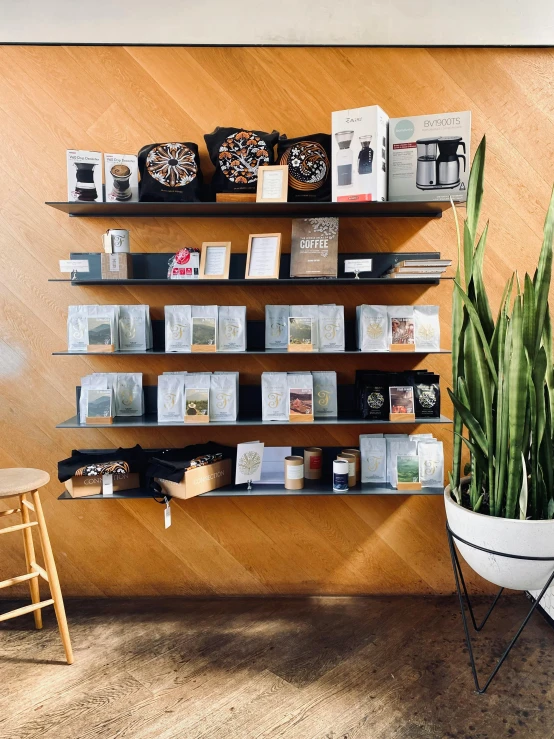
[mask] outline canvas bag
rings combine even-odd
[[[440,351],[440,333],[439,306],[427,305],[414,306],[415,332],[415,347],[416,351]]]
[[[322,202],[331,200],[331,138],[329,134],[318,133],[306,136],[289,139],[284,134],[279,138],[277,148],[277,160],[280,165],[288,165],[289,169],[288,186],[288,202],[309,201],[315,201]]]
[[[387,483],[387,442],[384,438],[372,435],[360,435],[361,469],[361,483]]]
[[[166,305],[164,309],[165,321],[165,352],[191,352],[191,334],[192,326],[190,305]]]
[[[236,421],[238,410],[238,373],[215,373],[210,376],[210,421]]]
[[[86,352],[88,344],[88,306],[84,305],[68,306],[67,331],[67,335],[68,351],[77,352]]]
[[[320,305],[318,311],[318,331],[319,351],[332,352],[345,350],[345,335],[344,306]]]
[[[444,463],[443,442],[439,441],[420,441],[418,444],[419,469],[420,481],[423,487],[444,487]]]
[[[158,377],[157,402],[158,423],[184,423],[184,374],[165,374]]]
[[[388,342],[387,319],[387,310],[386,306],[374,305],[362,305],[356,307],[357,345],[359,350],[365,352],[385,352],[389,350]]]
[[[313,391],[313,402],[314,418],[325,417],[336,417],[338,405],[337,402],[337,375],[335,371],[312,371]]]
[[[216,127],[213,132],[204,136],[210,159],[216,169],[211,182],[214,193],[233,192],[256,192],[259,166],[268,166],[275,163],[274,148],[279,136],[277,130],[270,133],[231,127]]]
[[[142,416],[144,413],[144,405],[142,373],[118,373],[116,377],[115,388],[115,415],[131,417]]]
[[[127,306],[119,306],[119,351],[146,351],[152,349],[152,330],[149,306],[145,305],[131,305]]]
[[[141,178],[139,186],[139,201],[144,202],[188,202],[200,200],[200,191],[203,179],[197,145],[191,142],[179,143],[171,142],[151,144],[142,147],[138,155],[138,165]]]
[[[261,379],[262,405],[262,421],[288,421],[288,404],[289,400],[288,393],[287,374],[283,372],[263,372]]]
[[[288,343],[288,320],[290,313],[290,305],[265,305],[265,349],[287,349]]]
[[[217,350],[223,352],[229,352],[246,351],[246,306],[220,306],[218,312],[218,341]]]

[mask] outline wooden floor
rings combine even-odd
[[[128,737],[132,739],[275,739],[417,739],[421,738],[498,739],[502,736],[549,739],[554,736],[554,630],[537,614],[487,696],[477,696],[473,689],[456,601],[450,597],[376,597],[368,598],[70,601],[66,603],[75,652],[75,665],[65,666],[52,612],[45,614],[45,630],[34,632],[31,616],[0,624],[0,739],[92,739]],[[522,595],[504,600],[479,642],[479,653],[498,654],[504,639],[529,605]]]

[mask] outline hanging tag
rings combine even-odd
[[[164,511],[164,523],[165,529],[168,529],[171,525],[171,515],[170,502],[167,498],[166,501],[166,507]]]
[[[113,475],[108,473],[109,474],[103,474],[102,479],[102,492],[104,496],[109,495],[113,495]]]

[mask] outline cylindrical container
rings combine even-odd
[[[316,480],[321,479],[322,473],[322,449],[317,447],[309,447],[304,450],[304,475],[305,479]]]
[[[125,229],[110,229],[105,233],[111,244],[111,251],[114,253],[130,253],[130,238],[129,231]]]
[[[302,456],[287,456],[285,459],[285,489],[292,490],[298,490],[304,488],[304,461]]]
[[[348,460],[333,460],[333,491],[338,492],[348,492]]]
[[[347,461],[348,465],[348,488],[356,486],[356,455],[342,452],[336,456],[338,460],[342,459]]]
[[[359,483],[361,479],[361,453],[359,449],[354,448],[342,449],[341,454],[352,454],[356,456],[356,482]]]

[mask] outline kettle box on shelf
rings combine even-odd
[[[451,198],[457,202],[466,202],[470,167],[471,111],[456,112],[397,118],[391,118],[389,123],[388,196],[389,201],[447,201]]]
[[[364,201],[387,201],[387,132],[389,119],[386,113],[377,105],[332,112],[332,202]]]
[[[100,152],[77,150],[67,150],[68,202],[103,202],[102,173],[102,157]]]
[[[232,460],[228,458],[222,459],[211,464],[199,466],[185,471],[181,482],[175,482],[156,478],[156,482],[158,482],[164,493],[174,498],[189,499],[198,495],[232,484]]]

